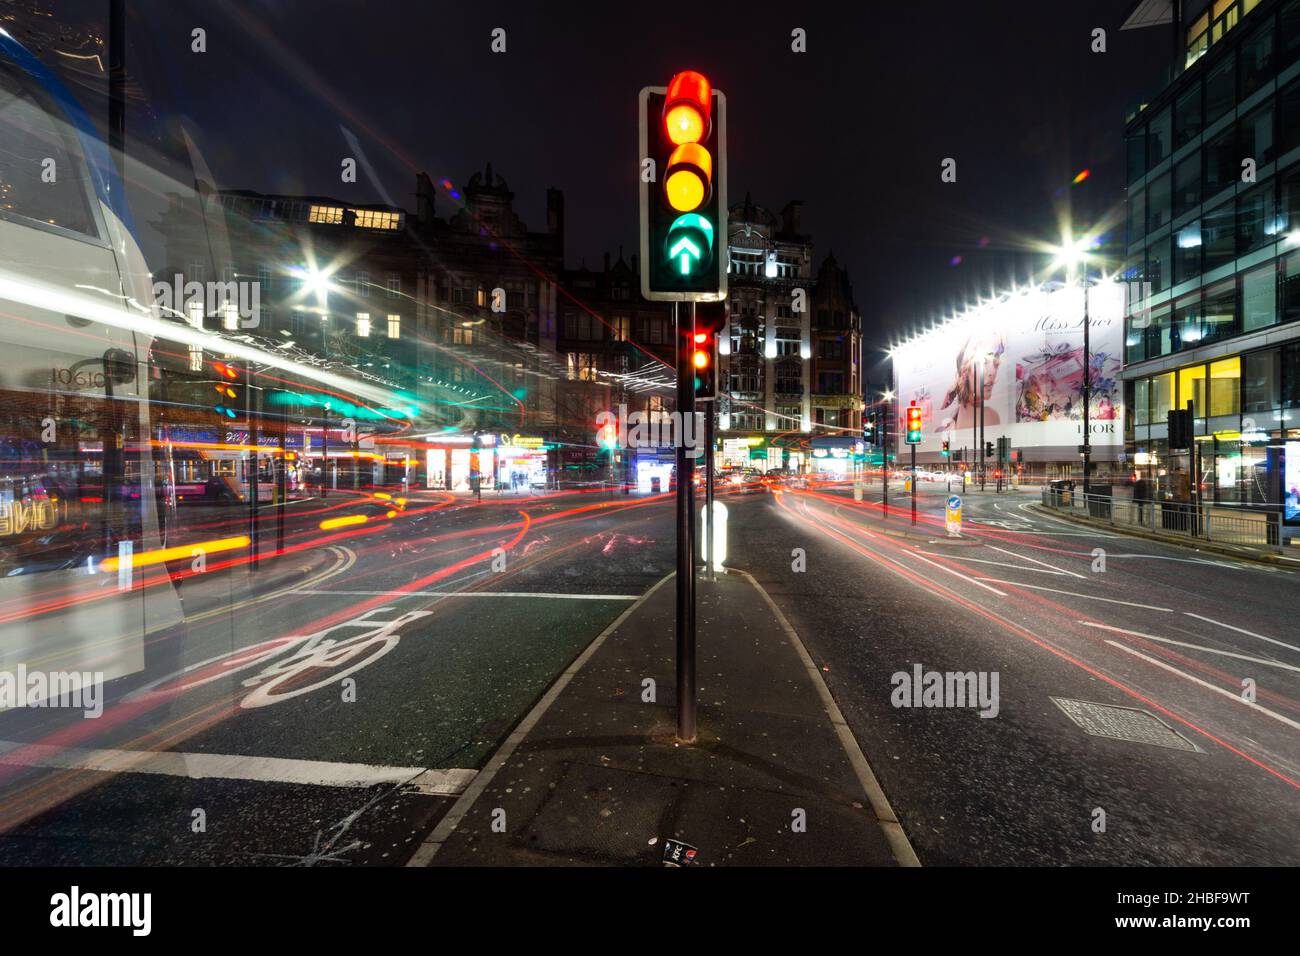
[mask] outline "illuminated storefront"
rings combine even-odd
[[[1153,481],[1155,494],[1188,501],[1191,492],[1192,462],[1188,452],[1168,447],[1168,414],[1173,408],[1192,408],[1196,463],[1205,499],[1218,503],[1278,506],[1296,492],[1297,459],[1300,455],[1300,342],[1171,367],[1166,371],[1136,377],[1125,383],[1127,396],[1126,442],[1134,472]],[[1300,514],[1291,514],[1290,522],[1300,524]]]
[[[818,436],[810,439],[811,455],[809,462],[809,470],[813,473],[825,476],[852,478],[863,458],[864,446],[862,440],[848,436]]]
[[[495,487],[497,437],[492,434],[473,435],[456,432],[443,432],[424,436],[420,439],[426,449],[426,486],[432,489],[459,491],[473,491],[473,480],[477,475],[484,490]]]
[[[546,487],[548,446],[542,437],[517,434],[500,434],[496,451],[496,480],[499,486],[510,489],[525,490],[534,487]]]

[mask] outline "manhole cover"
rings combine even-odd
[[[1143,710],[1071,699],[1051,697],[1052,701],[1073,721],[1088,734],[1184,751],[1201,752],[1199,747],[1178,733],[1157,717]]]

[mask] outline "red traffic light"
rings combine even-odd
[[[674,75],[668,86],[663,114],[665,134],[674,145],[698,143],[709,136],[711,124],[712,87],[708,79],[698,72],[687,70]]]
[[[704,332],[697,332],[693,335],[694,347],[692,355],[692,363],[696,369],[703,369],[708,367],[710,363],[709,334]]]

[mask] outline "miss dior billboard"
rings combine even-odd
[[[982,394],[985,441],[1009,436],[1012,447],[1023,451],[1027,460],[1062,460],[1077,457],[1077,447],[1083,442],[1084,294],[1081,287],[1030,290],[964,314],[895,348],[892,353],[900,415],[913,400],[922,408],[923,438],[917,452],[940,452],[945,438],[953,451],[978,448],[979,400]],[[1091,360],[1090,432],[1097,460],[1115,458],[1123,445],[1121,368],[1125,287],[1106,283],[1092,286],[1088,293]]]

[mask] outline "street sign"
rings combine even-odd
[[[949,537],[960,537],[962,518],[962,499],[957,495],[950,495],[947,500],[946,511],[946,529]]]

